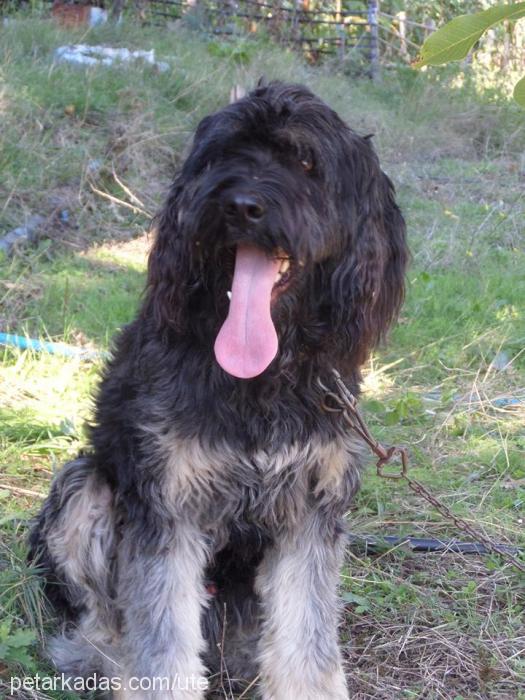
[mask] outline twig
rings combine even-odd
[[[4,489],[16,494],[21,495],[25,495],[37,497],[42,499],[46,499],[46,494],[42,494],[42,493],[22,488],[13,486],[6,484],[0,484],[0,490]]]
[[[128,196],[130,200],[140,207],[145,211],[144,207],[145,207],[144,203],[122,182],[116,173],[114,163],[112,163],[112,173],[113,177],[117,183],[124,191]],[[152,213],[146,212],[151,219]]]
[[[220,675],[221,689],[226,699],[228,697],[226,691],[224,683],[224,676],[226,675],[227,680],[230,687],[229,689],[230,693],[229,698],[233,697],[232,694],[231,682],[225,660],[224,655],[225,640],[226,636],[227,618],[227,610],[226,603],[224,603],[223,624],[221,640],[220,647]]]
[[[146,211],[141,208],[124,201],[97,188],[88,180],[91,190],[102,197],[108,199],[119,206],[123,206],[132,210],[133,213],[140,214],[149,218],[150,216],[147,211]]]
[[[257,683],[260,678],[260,674],[258,674],[243,691],[238,697],[238,700],[242,700],[245,697],[247,692]]]

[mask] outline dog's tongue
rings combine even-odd
[[[217,336],[214,348],[217,361],[224,370],[235,377],[246,379],[254,377],[262,373],[275,357],[278,347],[277,334],[271,318],[271,298],[272,290],[280,265],[280,260],[269,258],[263,250],[251,245],[239,245],[237,249],[229,312],[227,317]]]

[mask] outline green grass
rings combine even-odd
[[[45,266],[34,282],[39,285],[41,292],[37,298],[26,305],[28,320],[23,330],[29,334],[42,333],[41,319],[46,319],[45,333],[51,337],[69,340],[80,334],[87,342],[106,347],[115,329],[133,318],[143,286],[143,274],[134,267],[116,264],[101,257],[60,256]]]
[[[35,212],[46,218],[40,241],[0,260],[0,329],[106,351],[115,332],[134,316],[143,286],[148,237],[143,233],[160,202],[199,117],[226,103],[233,83],[252,85],[261,74],[306,82],[332,104],[361,133],[373,132],[383,165],[395,182],[408,224],[413,257],[406,304],[388,346],[376,354],[367,369],[362,406],[375,435],[384,442],[410,445],[413,475],[428,485],[453,511],[496,540],[525,546],[525,352],[525,281],[523,172],[519,157],[525,145],[524,114],[505,102],[483,102],[455,86],[451,69],[416,74],[405,69],[389,73],[380,86],[348,78],[330,69],[307,69],[292,55],[259,40],[222,45],[182,29],[172,32],[127,25],[101,28],[77,35],[58,31],[48,21],[21,20],[0,32],[0,231],[8,231]],[[388,548],[374,559],[351,553],[342,576],[345,622],[342,633],[349,664],[349,682],[354,698],[524,699],[523,578],[499,558],[424,555]],[[38,579],[24,562],[27,521],[47,491],[53,472],[84,445],[83,423],[88,418],[101,364],[0,348],[0,675],[50,673],[37,641],[50,622],[38,591]],[[371,467],[349,518],[355,533],[461,537],[454,527],[402,483],[379,479]],[[169,60],[173,70],[161,75],[141,66],[83,70],[52,63],[55,46],[76,41],[156,50],[158,60]],[[64,694],[50,692],[40,697],[65,698]]]

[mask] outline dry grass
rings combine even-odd
[[[525,631],[516,624],[515,612],[520,600],[519,587],[506,570],[489,571],[479,559],[451,555],[411,555],[409,560],[396,561],[396,555],[386,555],[378,562],[364,569],[360,560],[352,561],[352,575],[347,582],[348,587],[367,587],[372,575],[385,580],[385,569],[390,571],[390,582],[398,581],[400,586],[411,586],[415,601],[409,614],[402,603],[378,617],[347,612],[348,633],[353,640],[348,655],[349,681],[352,697],[357,699],[414,697],[452,700],[459,697],[474,699],[496,698],[517,699],[523,688],[523,667],[521,662],[525,647]]]

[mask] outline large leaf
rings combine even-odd
[[[505,19],[510,20],[516,20],[525,16],[525,2],[521,2],[497,6],[475,14],[463,15],[452,20],[428,37],[422,46],[419,59],[413,66],[420,67],[426,65],[440,65],[452,61],[456,61],[465,58],[471,49],[486,30]]]
[[[25,647],[32,643],[36,639],[36,635],[34,631],[27,629],[18,629],[13,632],[7,638],[7,645],[12,648],[18,648]]]
[[[525,108],[525,76],[519,80],[516,84],[514,88],[513,95],[515,101],[520,105]]]

